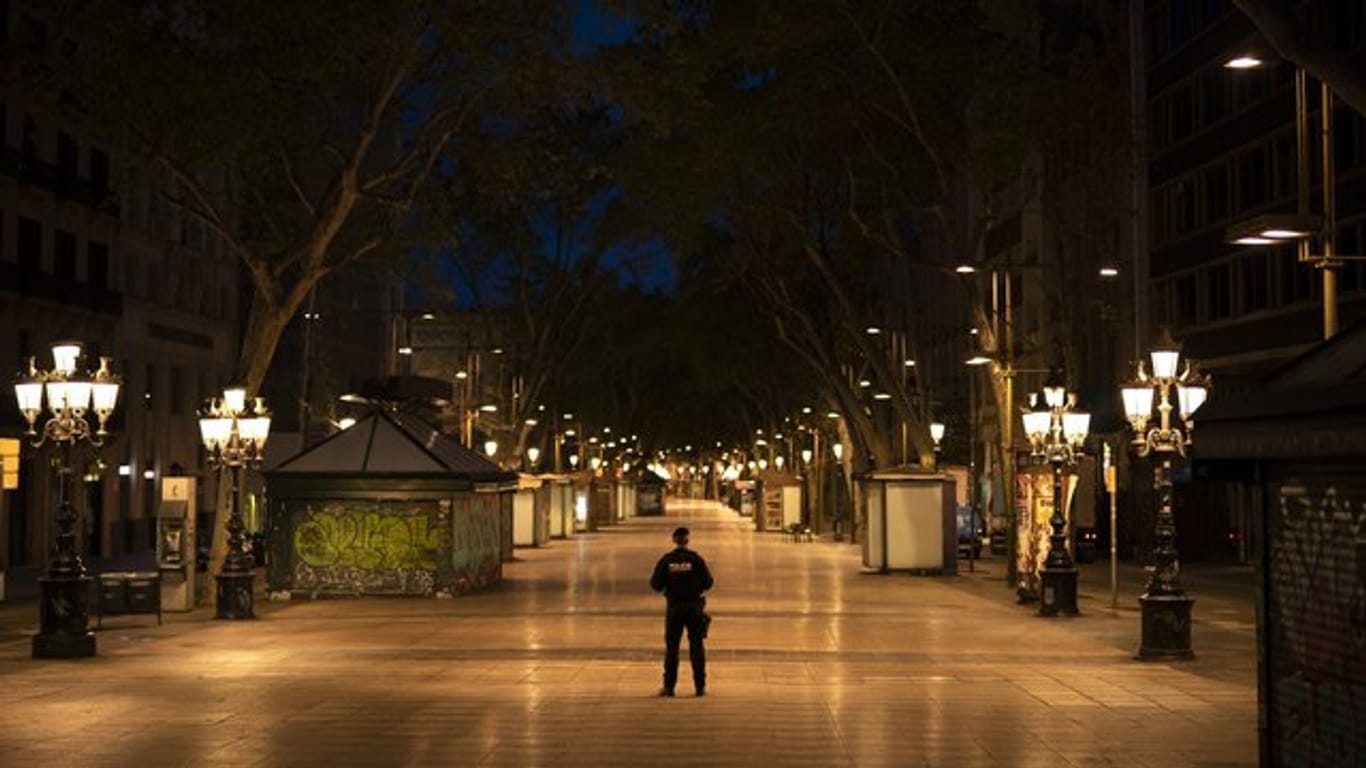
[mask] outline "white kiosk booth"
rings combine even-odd
[[[549,536],[556,539],[564,539],[572,537],[575,531],[574,492],[573,485],[570,477],[565,475],[548,474],[540,476],[544,484],[541,492],[548,495],[548,502],[547,506],[549,518],[548,522]]]
[[[528,547],[541,546],[548,541],[550,532],[549,528],[550,516],[548,507],[545,503],[548,499],[538,492],[543,482],[541,478],[533,475],[521,474],[518,478],[518,486],[513,498],[513,545],[517,547]]]
[[[957,571],[957,545],[955,483],[952,475],[908,467],[874,471],[861,477],[868,521],[863,550],[864,571],[872,573],[899,571],[919,575],[955,575]]]

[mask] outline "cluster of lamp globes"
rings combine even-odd
[[[200,414],[199,421],[201,436],[210,463],[231,467],[260,463],[264,455],[264,447],[269,433],[271,414],[265,407],[263,398],[257,397],[248,402],[245,389],[238,387],[225,388],[221,398],[210,398]]]
[[[1034,456],[1052,461],[1069,462],[1074,458],[1074,452],[1081,448],[1089,432],[1091,414],[1077,409],[1077,396],[1058,384],[1048,384],[1043,387],[1043,403],[1039,404],[1037,393],[1030,393],[1030,409],[1022,415],[1024,429]]]
[[[94,373],[77,371],[77,362],[81,356],[81,345],[76,342],[57,342],[52,348],[54,367],[47,371],[38,370],[33,357],[29,358],[28,370],[16,379],[14,387],[18,407],[28,423],[26,434],[35,447],[49,439],[59,442],[75,442],[83,438],[99,447],[107,435],[106,422],[115,409],[121,380],[109,370],[110,357],[101,357],[99,367]],[[51,416],[39,433],[36,423],[44,408],[44,399]],[[97,419],[97,427],[93,433],[86,419],[87,412],[93,412]]]
[[[1125,413],[1134,431],[1133,445],[1141,457],[1153,452],[1175,452],[1183,456],[1190,445],[1195,413],[1206,401],[1210,387],[1208,377],[1197,371],[1189,360],[1181,370],[1179,346],[1166,337],[1150,352],[1151,375],[1139,361],[1135,380],[1121,388]],[[1072,452],[1080,448],[1089,431],[1090,414],[1077,409],[1076,395],[1057,385],[1048,385],[1043,388],[1044,402],[1040,405],[1035,394],[1030,394],[1030,410],[1023,414],[1024,427],[1035,456],[1068,460]],[[1184,431],[1173,423],[1173,409],[1185,426]],[[1155,407],[1158,424],[1151,429],[1147,426],[1154,416]],[[1172,404],[1172,389],[1176,395],[1176,405]]]
[[[1135,434],[1133,444],[1140,456],[1154,452],[1174,452],[1184,456],[1189,445],[1194,424],[1193,414],[1206,402],[1210,386],[1208,377],[1195,370],[1189,359],[1179,376],[1180,348],[1166,336],[1150,353],[1152,375],[1138,362],[1136,380],[1122,388],[1124,408]],[[1186,428],[1184,432],[1172,423],[1171,389],[1176,389],[1177,400],[1176,409]],[[1146,428],[1153,414],[1155,398],[1159,424],[1150,430]]]

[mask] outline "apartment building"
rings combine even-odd
[[[1323,187],[1320,122],[1324,107],[1318,82],[1310,77],[1307,98],[1309,161],[1302,169],[1297,157],[1295,65],[1279,60],[1248,18],[1228,0],[1151,0],[1144,5],[1148,195],[1153,323],[1166,326],[1213,378],[1215,398],[1258,388],[1262,378],[1296,358],[1323,338],[1324,274],[1298,258],[1295,245],[1238,245],[1227,242],[1236,224],[1264,214],[1296,214],[1300,173],[1308,171],[1310,210],[1318,214]],[[1251,504],[1246,487],[1216,482],[1177,483],[1190,511],[1179,520],[1182,554],[1243,560],[1254,543],[1246,540]],[[1338,100],[1331,105],[1333,186],[1336,197],[1336,253],[1362,255],[1366,224],[1366,119]],[[1341,49],[1366,51],[1366,9],[1359,3],[1318,1],[1306,3],[1306,20]],[[1337,272],[1340,325],[1344,328],[1366,315],[1366,263],[1347,261]],[[1232,57],[1252,51],[1265,57],[1264,67],[1235,71],[1224,66]]]
[[[80,446],[73,453],[79,482],[72,499],[83,519],[81,546],[88,555],[107,555],[150,550],[154,515],[162,478],[171,472],[204,473],[195,412],[204,397],[218,391],[230,379],[236,359],[241,278],[237,262],[214,236],[170,202],[176,192],[170,180],[136,158],[116,156],[94,136],[43,113],[14,93],[0,93],[0,318],[0,363],[16,374],[35,356],[40,368],[51,368],[50,344],[66,339],[85,342],[88,362],[107,355],[124,383],[111,425],[112,437],[98,450]],[[1,551],[11,565],[39,565],[51,546],[55,485],[48,463],[55,446],[25,447],[18,490],[7,492],[0,524]],[[0,3],[6,44],[41,45],[56,39],[28,3]],[[24,426],[11,394],[0,405],[0,423],[6,436],[19,436]],[[204,493],[202,509],[212,508],[212,495]]]

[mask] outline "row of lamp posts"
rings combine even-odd
[[[81,371],[82,344],[66,340],[52,346],[53,368],[39,369],[33,357],[14,383],[16,402],[28,425],[25,435],[35,449],[50,441],[60,447],[60,456],[53,465],[58,479],[57,532],[44,574],[40,579],[40,627],[31,644],[34,658],[64,658],[93,656],[96,652],[95,638],[88,626],[90,579],[76,543],[77,514],[70,500],[71,451],[82,442],[98,449],[108,435],[106,426],[115,409],[122,380],[109,369],[110,358],[102,357],[95,371]],[[210,464],[228,469],[231,483],[231,510],[227,525],[228,549],[218,581],[216,615],[221,619],[253,618],[253,560],[246,548],[246,532],[241,509],[241,470],[261,463],[271,417],[260,397],[248,402],[244,388],[228,388],[220,398],[211,399],[200,417],[200,430]],[[39,420],[45,410],[48,415],[39,427]]]
[[[1150,353],[1151,373],[1140,361],[1135,379],[1121,388],[1125,413],[1134,433],[1131,443],[1138,457],[1156,456],[1160,461],[1154,470],[1154,487],[1157,497],[1154,531],[1153,568],[1140,600],[1141,636],[1138,658],[1144,660],[1175,660],[1192,658],[1191,611],[1194,601],[1181,587],[1176,539],[1172,470],[1173,458],[1185,458],[1191,445],[1195,413],[1208,397],[1209,378],[1195,370],[1189,360],[1182,369],[1179,346],[1165,331]],[[1041,604],[1039,612],[1042,616],[1077,615],[1077,570],[1066,545],[1065,475],[1081,456],[1091,416],[1077,407],[1077,395],[1067,391],[1057,370],[1043,386],[1042,401],[1034,394],[1023,419],[1033,458],[1052,466],[1053,501],[1049,547],[1041,574]]]
[[[33,640],[34,657],[77,657],[95,654],[95,638],[88,628],[89,578],[75,543],[76,512],[69,499],[70,451],[81,440],[99,448],[107,435],[105,426],[116,405],[121,379],[110,371],[107,357],[94,372],[77,371],[82,346],[74,341],[54,344],[52,370],[38,370],[33,359],[14,385],[18,406],[28,423],[26,435],[35,448],[49,441],[60,444],[63,456],[55,465],[58,478],[57,536],[45,575],[40,580],[40,630]],[[1137,379],[1122,389],[1125,412],[1135,432],[1133,443],[1140,457],[1157,453],[1162,459],[1154,477],[1159,500],[1155,527],[1154,569],[1141,600],[1142,636],[1140,659],[1190,658],[1190,614],[1193,601],[1180,586],[1171,475],[1172,455],[1184,457],[1191,443],[1192,415],[1206,399],[1209,381],[1188,365],[1178,374],[1180,349],[1166,334],[1151,352],[1151,375],[1139,363]],[[217,579],[216,616],[223,619],[253,618],[253,556],[245,550],[246,532],[241,510],[241,472],[244,467],[261,465],[271,417],[261,398],[248,399],[243,388],[230,388],[209,401],[199,420],[209,464],[229,470],[232,502],[227,527],[228,551]],[[1054,501],[1049,549],[1042,572],[1041,616],[1077,615],[1076,569],[1066,546],[1063,471],[1073,467],[1089,430],[1089,414],[1077,409],[1076,395],[1068,392],[1058,375],[1045,384],[1042,403],[1034,396],[1024,421],[1033,456],[1052,465]],[[50,415],[39,431],[37,423],[45,404]],[[935,443],[942,437],[942,425],[935,424]],[[98,424],[93,430],[86,414],[94,413]],[[1156,406],[1157,426],[1147,429]]]

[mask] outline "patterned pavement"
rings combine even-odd
[[[1136,663],[1138,620],[1133,598],[1142,577],[1128,567],[1119,611],[1109,609],[1108,567],[1103,562],[1082,572],[1081,618],[1040,619],[1002,584],[999,561],[984,561],[970,574],[937,578],[861,574],[858,548],[825,540],[796,544],[753,531],[751,522],[716,504],[671,499],[668,518],[639,519],[537,549],[519,549],[499,587],[450,600],[385,598],[260,603],[256,622],[214,622],[211,607],[167,616],[164,627],[143,616],[109,618],[98,635],[99,656],[79,661],[32,661],[25,632],[36,630],[35,607],[4,606],[0,622],[0,765],[7,766],[649,766],[1111,766],[1219,768],[1256,765],[1256,676],[1250,592],[1196,591],[1193,663]],[[707,698],[692,698],[685,657],[678,699],[657,698],[662,647],[662,600],[646,587],[650,569],[679,521],[693,527],[693,544],[715,573]]]

